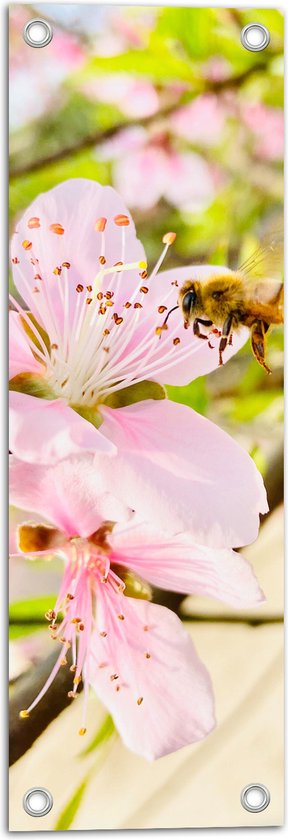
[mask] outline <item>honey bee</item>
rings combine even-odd
[[[178,304],[167,314],[162,328],[166,329],[166,323],[171,311],[180,307],[183,315],[185,329],[192,325],[194,335],[199,339],[206,340],[211,348],[211,334],[219,335],[219,365],[223,365],[223,354],[227,346],[232,344],[234,332],[239,331],[242,326],[248,327],[250,331],[252,351],[258,363],[269,373],[272,373],[266,362],[266,335],[271,325],[283,323],[283,282],[276,268],[276,257],[279,251],[279,242],[275,240],[265,247],[260,247],[236,271],[226,270],[222,272],[211,267],[211,275],[204,280],[187,280],[181,287],[178,298]],[[209,328],[209,334],[204,333],[202,327]]]

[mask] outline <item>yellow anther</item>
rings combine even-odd
[[[107,222],[107,218],[103,217],[101,217],[97,219],[95,223],[95,230],[98,232],[104,232]]]
[[[174,232],[168,232],[163,236],[162,241],[164,244],[171,245],[175,242],[176,238],[176,233]]]

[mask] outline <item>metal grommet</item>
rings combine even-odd
[[[52,27],[48,22],[44,20],[39,18],[35,18],[27,22],[23,30],[23,37],[25,41],[29,46],[37,48],[42,48],[47,46],[51,41],[53,37],[53,31]]]
[[[243,28],[241,32],[241,40],[242,44],[247,50],[255,52],[262,51],[269,45],[270,41],[270,35],[269,31],[263,24],[257,23],[250,23]]]
[[[266,786],[259,784],[249,784],[242,790],[240,799],[242,805],[247,811],[257,813],[262,811],[266,809],[270,802],[270,793]]]
[[[23,807],[26,812],[31,816],[36,817],[40,817],[44,816],[49,813],[53,806],[53,798],[51,794],[47,789],[40,787],[35,787],[30,789],[24,794],[23,801]]]

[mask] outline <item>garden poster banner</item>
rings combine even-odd
[[[10,505],[10,829],[15,831],[171,828],[280,825],[283,818],[283,629],[283,488],[283,14],[275,9],[253,9],[35,3],[10,5],[10,122],[9,439]]]

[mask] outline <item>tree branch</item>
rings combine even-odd
[[[122,130],[133,127],[140,124],[144,127],[148,127],[155,122],[163,117],[167,117],[176,110],[174,109],[183,105],[183,101],[175,102],[164,107],[155,114],[143,118],[139,121],[127,120],[118,123],[117,125],[101,131],[97,131],[92,134],[80,139],[75,143],[60,149],[43,158],[36,159],[28,165],[20,165],[10,169],[10,182],[15,178],[35,172],[44,167],[61,161],[110,139]],[[255,73],[266,69],[266,62],[262,62],[249,68],[237,76],[227,79],[211,82],[204,83],[203,89],[202,93],[221,93],[226,90],[237,88]]]

